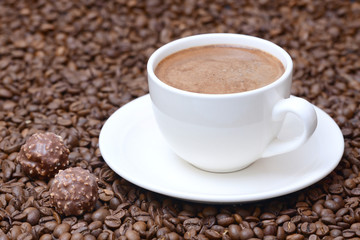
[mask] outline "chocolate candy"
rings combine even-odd
[[[98,187],[96,177],[87,170],[83,169],[79,167],[69,168],[65,170],[60,170],[56,176],[50,188],[50,202],[55,208],[57,212],[66,216],[75,215],[80,215],[93,209],[98,198]]]
[[[21,148],[16,160],[20,163],[25,174],[34,179],[48,179],[53,177],[59,170],[67,167],[69,163],[68,157],[69,153],[69,150],[64,144],[62,137],[50,132],[44,133],[36,133],[31,136]]]

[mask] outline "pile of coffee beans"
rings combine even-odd
[[[111,0],[107,1],[85,0],[74,1],[18,0],[1,0],[0,6],[0,239],[40,240],[55,239],[111,240],[116,239],[285,239],[293,240],[312,239],[360,239],[360,57],[360,2],[355,0],[281,0],[277,1],[223,0],[206,1],[202,0]],[[244,204],[220,205],[192,203],[160,195],[135,186],[115,174],[102,159],[98,146],[99,133],[104,122],[113,112],[126,103],[147,93],[146,64],[152,52],[167,42],[181,37],[207,32],[229,32],[253,35],[273,41],[287,50],[294,59],[295,67],[292,93],[307,99],[330,114],[340,127],[345,138],[345,153],[336,169],[321,181],[301,191],[273,199]],[[43,180],[29,178],[16,160],[21,147],[31,135],[40,132],[52,132],[62,137],[69,151],[69,167],[79,167],[88,170],[98,178],[99,197],[92,211],[78,216],[63,216],[50,205],[50,189],[53,179]]]

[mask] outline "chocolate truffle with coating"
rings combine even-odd
[[[50,202],[58,213],[66,216],[75,215],[81,215],[86,212],[92,211],[98,198],[98,188],[97,181],[96,177],[87,170],[77,167],[73,168],[69,168],[65,170],[61,170],[55,177],[53,183],[50,188]]]
[[[69,161],[68,156],[70,151],[65,145],[61,136],[55,134],[51,132],[44,133],[36,133],[31,136],[21,148],[19,153],[17,156],[17,160],[21,165],[23,170],[26,175],[34,179],[38,179],[43,180],[52,178],[60,169],[65,169],[69,165]]]

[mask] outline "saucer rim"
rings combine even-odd
[[[111,156],[108,156],[106,152],[106,146],[103,145],[105,141],[104,139],[108,130],[111,130],[111,126],[116,120],[121,113],[127,111],[128,108],[133,108],[138,105],[145,104],[147,100],[151,102],[149,93],[126,104],[114,112],[106,121],[101,130],[99,137],[99,148],[104,160],[112,170],[113,170],[120,176],[132,183],[140,187],[157,193],[176,198],[194,202],[209,203],[242,203],[263,200],[281,196],[295,192],[305,188],[321,180],[334,170],[341,160],[345,147],[343,135],[339,127],[331,117],[323,110],[315,106],[316,111],[318,116],[322,115],[321,119],[325,122],[330,121],[327,123],[332,125],[331,130],[336,132],[337,138],[332,140],[342,144],[338,149],[342,149],[336,152],[339,154],[328,164],[325,171],[324,169],[321,174],[306,181],[300,181],[291,188],[286,188],[274,189],[267,191],[263,191],[259,193],[254,193],[243,196],[228,194],[200,194],[202,193],[195,194],[191,192],[184,192],[162,186],[154,186],[145,182],[138,181],[135,176],[122,172],[116,164],[116,162],[110,160]],[[195,167],[188,164],[190,167],[195,168]],[[214,175],[219,173],[210,173]],[[138,113],[140,116],[144,114]],[[220,173],[224,175],[228,173]]]

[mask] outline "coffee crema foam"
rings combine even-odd
[[[171,55],[162,60],[155,69],[155,75],[163,82],[171,86],[182,90],[199,93],[216,94],[238,93],[255,89],[268,85],[278,79],[285,71],[284,67],[278,59],[270,54],[258,49],[253,49],[232,45],[206,45],[208,46],[195,47],[182,50]]]

